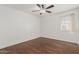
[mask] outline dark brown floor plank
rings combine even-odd
[[[0,49],[0,53],[4,53],[5,55],[5,53],[10,54],[74,54],[75,52],[75,54],[79,53],[79,45],[78,45],[74,43],[62,41],[53,39],[45,38],[41,37],[36,39],[35,39],[25,42],[11,46],[3,49]]]

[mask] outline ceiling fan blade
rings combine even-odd
[[[35,4],[40,8],[41,8],[40,4]]]
[[[35,11],[31,11],[34,12],[41,11],[39,10],[33,10]]]
[[[47,9],[54,7],[54,5],[51,5],[46,8]]]
[[[50,11],[45,11],[48,13],[53,13]]]

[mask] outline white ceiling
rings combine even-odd
[[[39,10],[39,8],[34,4],[6,4],[2,6],[5,6],[16,9],[22,11],[23,11],[27,13],[27,12],[35,15],[39,15],[39,12],[31,12],[34,10]],[[79,4],[54,4],[55,7],[54,7],[48,10],[51,10],[53,12],[51,13],[56,13],[64,11],[75,8],[79,7]],[[47,6],[49,5],[48,3]]]

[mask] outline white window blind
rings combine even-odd
[[[73,32],[75,29],[74,25],[75,15],[73,12],[72,14],[66,15],[61,17],[61,31],[69,32]]]

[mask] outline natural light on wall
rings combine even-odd
[[[60,24],[61,28],[61,31],[68,32],[75,32],[76,31],[75,20],[74,22],[75,18],[75,14],[73,13],[66,15],[61,17],[61,26]]]

